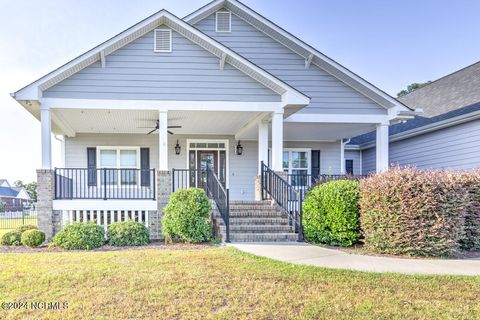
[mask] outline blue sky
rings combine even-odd
[[[480,11],[480,1],[472,0],[397,0],[338,0],[334,1],[312,0],[242,0],[246,4],[282,27],[392,95],[413,82],[433,80],[480,60],[480,21],[477,16]],[[35,179],[35,169],[40,167],[40,125],[32,116],[21,108],[8,94],[13,92],[162,8],[182,17],[210,1],[206,0],[101,0],[70,1],[66,0],[18,0],[14,1],[2,0],[0,15],[0,72],[0,178],[19,179],[30,181]],[[58,146],[54,144],[54,160],[57,164],[60,158]]]

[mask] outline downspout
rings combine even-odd
[[[341,142],[340,159],[341,162],[340,167],[341,174],[345,174],[345,144],[348,144],[351,140],[352,139],[347,139],[344,143],[343,138],[339,141]]]

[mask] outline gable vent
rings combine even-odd
[[[216,32],[231,32],[231,13],[228,11],[218,11],[220,12],[216,12]]]
[[[154,52],[171,52],[172,50],[172,33],[170,29],[155,29],[154,32]]]

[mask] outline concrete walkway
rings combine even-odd
[[[230,245],[248,253],[286,262],[300,264],[339,269],[345,269],[361,271],[382,272],[390,272],[408,274],[451,275],[480,275],[480,258],[456,260],[450,259],[409,259],[371,256],[351,254],[338,250],[328,249],[303,243],[234,243]]]

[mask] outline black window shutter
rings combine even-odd
[[[312,183],[314,183],[320,175],[320,150],[313,150],[311,151],[312,163],[311,161],[312,166],[311,170],[312,178]]]
[[[88,186],[96,186],[97,182],[96,165],[96,148],[94,147],[88,147],[87,150],[87,158],[88,178]]]
[[[141,148],[140,151],[140,155],[141,175],[141,186],[150,186],[150,170],[149,172],[150,166],[150,153],[149,148]]]

